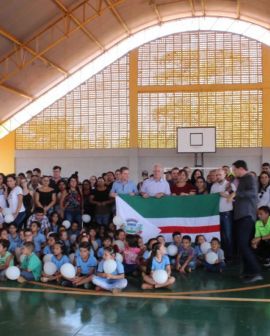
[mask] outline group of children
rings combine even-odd
[[[54,212],[50,218],[49,225],[42,225],[42,215],[35,213],[29,221],[26,229],[18,231],[14,222],[0,229],[0,280],[6,280],[5,272],[8,267],[15,265],[19,267],[21,271],[18,281],[22,283],[26,281],[35,281],[48,282],[53,281],[64,286],[91,288],[107,290],[116,292],[126,288],[128,283],[125,276],[142,276],[142,289],[152,289],[162,287],[171,287],[175,281],[172,272],[189,273],[197,267],[205,267],[207,271],[221,272],[225,267],[223,251],[217,238],[213,238],[208,252],[215,252],[218,257],[214,264],[209,264],[205,259],[205,255],[201,249],[201,245],[206,242],[204,235],[197,235],[194,246],[192,246],[191,237],[186,235],[182,236],[180,232],[174,232],[172,238],[175,251],[174,255],[169,255],[163,235],[151,239],[145,244],[140,236],[126,234],[124,230],[117,229],[112,222],[108,227],[91,225],[81,228],[78,222],[73,222],[69,229],[57,224],[59,220]],[[65,278],[60,271],[61,266],[68,263],[75,265],[76,275],[71,278]],[[166,282],[159,284],[152,278],[155,270],[165,270],[168,276]],[[104,271],[104,263],[108,260],[116,260],[116,269],[110,274]],[[53,275],[46,274],[46,269],[43,264],[47,261],[51,261],[55,266],[55,271]]]

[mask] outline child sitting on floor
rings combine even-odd
[[[169,257],[166,254],[166,250],[164,245],[158,242],[154,244],[153,244],[151,256],[148,262],[146,274],[144,272],[143,275],[143,280],[142,289],[151,289],[165,287],[170,287],[174,284],[175,280],[175,278],[171,276],[171,269]],[[168,278],[166,282],[162,284],[158,284],[154,281],[153,276],[153,272],[156,270],[164,270],[168,273]]]
[[[176,261],[176,270],[182,273],[190,272],[196,268],[196,266],[195,255],[194,250],[191,245],[191,237],[187,235],[184,235],[182,239],[182,243],[179,249],[178,256],[177,254]]]
[[[2,281],[6,279],[5,274],[6,270],[9,266],[13,266],[13,261],[14,259],[12,254],[8,251],[10,244],[10,243],[8,240],[0,239],[0,281]]]
[[[72,281],[72,285],[77,287],[79,286],[86,285],[83,287],[89,287],[87,286],[92,280],[92,278],[95,271],[95,269],[97,265],[97,261],[93,254],[91,254],[91,246],[89,242],[84,242],[80,243],[79,248],[80,254],[76,257],[76,261],[77,271],[76,276]]]
[[[197,267],[198,266],[202,266],[204,263],[204,255],[202,251],[201,250],[201,245],[206,242],[204,235],[197,235],[195,238],[195,245],[194,249],[196,260]]]
[[[108,236],[105,236],[102,241],[102,244],[103,246],[99,248],[97,252],[97,256],[98,260],[102,260],[104,253],[104,249],[107,248],[112,247],[112,238]]]
[[[52,254],[53,254],[53,249],[54,245],[59,238],[58,239],[58,234],[51,232],[49,234],[48,232],[47,239],[47,243],[43,250],[43,255]]]
[[[206,260],[205,263],[205,267],[207,271],[214,272],[221,272],[223,271],[225,267],[224,254],[223,250],[220,247],[220,243],[219,239],[214,237],[211,241],[211,249],[208,250],[207,253],[211,252],[212,252],[216,253],[218,258],[214,264],[209,264]],[[206,257],[207,254],[204,256]]]
[[[17,281],[20,283],[23,283],[27,281],[39,281],[41,275],[42,267],[42,263],[38,256],[34,253],[35,246],[33,242],[25,242],[23,245],[23,253],[25,257],[22,262],[21,267],[21,274]]]
[[[41,282],[46,282],[56,280],[60,280],[61,276],[60,271],[61,266],[66,263],[68,263],[70,262],[69,258],[65,255],[65,246],[63,242],[61,241],[56,241],[53,246],[53,255],[51,259],[51,262],[55,264],[57,268],[57,270],[55,274],[50,276],[46,274],[43,272],[41,279]]]
[[[137,237],[136,235],[127,235],[126,238],[126,245],[123,253],[124,259],[124,264],[125,274],[131,274],[137,271],[139,266],[139,255],[140,255],[142,251],[141,250],[138,246],[138,242]]]
[[[103,260],[99,262],[97,271],[97,275],[94,275],[92,281],[95,286],[96,284],[96,290],[104,289],[110,291],[114,293],[118,292],[127,287],[127,281],[125,278],[124,269],[123,264],[116,260],[115,259],[115,253],[113,249],[113,248],[108,247],[110,248],[104,248]],[[105,273],[103,268],[105,260],[115,260],[117,266],[116,269],[113,273],[109,274]]]

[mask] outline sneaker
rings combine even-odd
[[[268,259],[265,259],[265,261],[263,265],[263,266],[268,267],[270,267],[270,258],[266,258]]]
[[[264,278],[260,275],[254,275],[254,276],[244,281],[245,284],[251,284],[256,282],[264,280],[262,279]]]

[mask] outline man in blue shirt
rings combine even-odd
[[[110,194],[111,197],[115,197],[119,194],[126,194],[133,195],[137,194],[138,191],[136,186],[134,182],[129,180],[129,169],[126,167],[121,167],[120,170],[121,175],[120,176],[120,180],[113,183]]]

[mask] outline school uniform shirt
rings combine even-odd
[[[29,256],[27,256],[24,258],[21,266],[22,270],[24,270],[32,272],[33,275],[35,280],[38,281],[40,278],[42,270],[42,263],[41,261],[35,253],[34,252]]]
[[[265,225],[261,220],[257,220],[255,226],[255,238],[263,237],[269,235],[270,235],[270,217],[269,217],[267,222]]]
[[[8,251],[7,250],[4,256],[1,256],[0,254],[0,266],[1,266],[5,265],[6,261],[11,255],[12,254]],[[9,264],[9,266],[13,266],[14,265],[14,261],[13,258],[12,258]]]
[[[52,261],[56,266],[58,271],[59,271],[62,265],[66,263],[70,263],[70,262],[69,258],[65,255],[64,255],[59,259],[55,256],[53,255],[51,259],[51,263]]]
[[[80,255],[80,249],[78,249],[80,248],[76,249],[75,253],[75,257],[81,256]],[[92,248],[90,250],[90,256],[93,257],[94,257],[94,252]]]
[[[143,255],[143,259],[146,261],[151,255],[151,251],[145,250],[147,251],[144,251]]]
[[[17,186],[13,189],[12,189],[8,196],[8,202],[10,209],[11,207],[12,213],[15,213],[17,209],[18,205],[18,195],[22,195],[23,197],[23,192],[21,187]],[[19,208],[19,213],[20,213],[25,211],[25,206],[24,208],[23,202],[20,209]]]
[[[117,265],[116,270],[112,273],[110,274],[115,275],[119,275],[124,274],[124,267],[122,263],[117,260],[115,260],[115,261]],[[101,260],[98,265],[97,272],[100,273],[105,273],[104,270],[104,264],[105,260]],[[109,279],[112,280],[114,279]]]
[[[102,247],[100,247],[97,252],[97,256],[100,260],[103,256],[104,252],[104,248]]]
[[[194,253],[196,257],[202,256],[203,254],[201,250],[200,245],[196,245],[194,248]]]
[[[91,254],[89,254],[87,261],[84,261],[79,254],[76,259],[76,266],[80,268],[82,276],[83,275],[88,275],[90,271],[90,269],[97,266],[97,261],[95,257],[91,256]]]
[[[170,265],[170,261],[168,256],[166,255],[165,254],[162,258],[162,260],[160,262],[154,257],[152,261],[152,265],[151,269],[152,271],[159,270],[166,270],[166,266]]]
[[[4,188],[0,188],[0,207],[2,208],[6,208],[7,206],[5,194],[5,190]]]
[[[38,232],[36,236],[33,236],[33,242],[35,246],[35,250],[33,250],[37,253],[41,252],[41,245],[46,242],[46,237],[42,233]]]
[[[11,252],[13,252],[17,249],[16,248],[21,246],[22,242],[22,241],[19,236],[19,235],[14,236],[16,237],[12,237],[9,233],[8,238],[8,239],[10,243],[9,249],[7,249]]]
[[[52,248],[51,247],[47,245],[47,246],[44,247],[43,252],[44,255],[51,254],[53,254]]]

